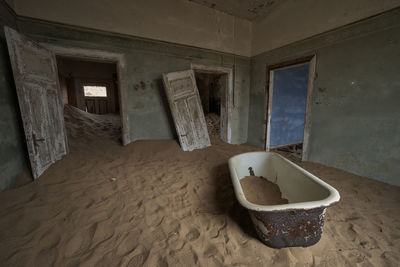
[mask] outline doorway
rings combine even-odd
[[[277,151],[285,154],[295,161],[307,160],[308,156],[308,143],[310,127],[311,111],[311,99],[314,75],[315,73],[315,56],[307,58],[268,67],[269,86],[267,92],[268,104],[266,118],[267,118],[265,147],[267,151]]]
[[[230,68],[191,64],[191,69],[195,72],[196,83],[199,93],[206,121],[210,139],[218,138],[227,143],[231,143],[231,120],[233,92],[233,70]]]
[[[114,91],[115,95],[114,97],[115,101],[115,112],[118,112],[120,117],[121,125],[120,133],[123,145],[127,145],[131,142],[130,125],[127,109],[127,92],[126,83],[127,79],[126,66],[126,60],[124,54],[110,52],[92,49],[86,49],[54,45],[43,43],[40,44],[54,53],[57,57],[74,59],[80,61],[86,61],[95,63],[112,64],[115,66],[116,72],[114,72],[112,78],[114,86],[118,89]],[[107,87],[96,79],[95,80],[87,79],[87,86],[92,86]],[[81,96],[79,97],[73,97],[74,99],[81,98],[80,102],[75,103],[81,111],[85,110],[85,98]],[[63,103],[66,94],[62,92],[63,96]],[[77,86],[82,86],[78,83],[77,83]],[[104,88],[102,90],[104,96]],[[69,96],[67,93],[68,99],[69,102]],[[103,111],[104,113],[104,106]]]
[[[116,69],[116,64],[114,63],[97,62],[58,56],[56,58],[60,83],[60,87],[63,101],[63,104],[68,104],[80,109],[89,113],[101,115],[111,113],[119,115],[119,93]]]
[[[71,137],[85,137],[89,138],[98,136],[117,140],[121,140],[121,121],[119,103],[119,93],[117,77],[117,69],[115,63],[101,62],[91,61],[74,58],[60,56],[56,56],[60,87],[64,109],[65,124]]]
[[[222,74],[202,73],[195,73],[196,82],[199,93],[202,106],[206,122],[209,135],[211,139],[220,138],[221,133],[220,128],[221,106],[221,92],[222,86],[220,82],[221,78],[223,79]]]

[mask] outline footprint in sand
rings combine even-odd
[[[200,235],[200,232],[196,229],[195,228],[191,229],[186,235],[185,238],[190,241],[193,241],[198,239]]]
[[[168,264],[172,266],[193,266],[197,264],[198,262],[198,257],[193,248],[189,247],[185,248],[181,250],[176,252],[171,250],[170,255],[171,257],[168,258]]]
[[[129,261],[127,265],[128,267],[132,267],[141,266],[144,264],[147,259],[149,255],[149,251],[145,249],[142,245],[140,245],[130,254],[129,255]]]
[[[357,233],[354,228],[354,226],[351,222],[347,230],[348,237],[353,241],[355,241],[355,238],[356,240],[358,234]]]
[[[218,252],[217,248],[213,245],[211,245],[205,250],[204,255],[204,257],[208,258],[216,255]]]

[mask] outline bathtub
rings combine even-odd
[[[326,208],[333,205],[339,201],[340,196],[337,190],[312,174],[276,153],[268,152],[251,152],[233,156],[229,161],[229,167],[234,190],[236,197],[240,204],[248,210],[252,221],[258,235],[262,242],[270,247],[277,248],[300,246],[305,247],[316,244],[320,239],[322,233]],[[273,205],[259,205],[247,202],[240,183],[240,179],[250,175],[262,176],[278,185],[282,193],[282,197],[288,200],[289,204]]]

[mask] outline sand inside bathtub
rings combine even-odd
[[[241,185],[246,199],[250,202],[254,204],[263,205],[270,205],[287,204],[288,200],[281,197],[281,192],[278,185],[272,182],[271,182],[264,178],[259,176],[246,176],[240,180]]]

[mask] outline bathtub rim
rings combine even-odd
[[[299,209],[305,210],[325,207],[325,208],[336,204],[340,199],[340,195],[338,191],[333,187],[316,176],[279,154],[274,152],[256,151],[258,152],[252,152],[242,153],[234,156],[229,159],[228,163],[231,177],[236,197],[241,205],[249,210],[258,211],[278,212],[290,210]],[[272,154],[280,158],[300,171],[306,175],[310,179],[311,179],[329,191],[329,195],[325,198],[320,200],[291,203],[286,204],[272,205],[260,205],[249,202],[245,197],[240,183],[240,179],[237,174],[233,162],[235,158],[239,158],[247,154],[263,154],[265,155]]]

